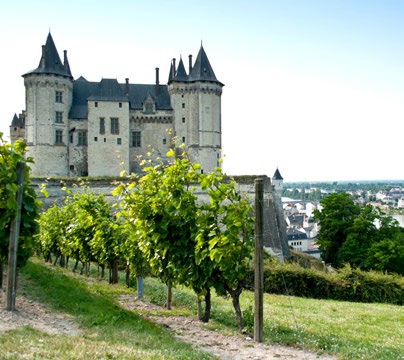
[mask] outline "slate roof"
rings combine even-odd
[[[290,215],[288,218],[291,225],[296,224],[303,224],[304,220],[304,215],[298,215],[292,214],[294,215]]]
[[[215,82],[221,85],[224,85],[218,81],[211,66],[207,56],[204,50],[202,44],[194,65],[189,76],[189,82],[200,81]]]
[[[287,231],[287,239],[288,241],[293,240],[303,240],[308,239],[306,233],[298,230],[299,229],[293,228],[288,228]]]
[[[69,65],[67,59],[67,54],[65,58],[66,61],[64,65],[60,58],[55,45],[52,37],[50,33],[49,33],[45,44],[42,49],[42,55],[39,64],[37,68],[24,74],[23,76],[26,76],[30,74],[53,74],[60,75],[68,77],[72,77]]]
[[[19,119],[15,113],[11,123],[11,126],[17,127],[18,126],[19,128]]]
[[[277,168],[274,174],[272,179],[275,180],[283,180],[283,178],[280,173],[278,169],[279,168]]]
[[[90,96],[86,100],[115,101],[128,101],[128,97],[125,95],[123,90],[116,79],[102,79],[97,85]]]
[[[173,72],[174,74],[175,69],[173,69],[173,62],[171,62],[170,67],[168,81],[168,83],[174,79]]]
[[[182,81],[187,82],[188,80],[188,76],[186,73],[185,68],[182,59],[182,57],[179,62],[175,77],[174,78],[175,81]]]
[[[25,128],[25,116],[23,115],[22,114],[19,118],[16,113],[14,116],[12,120],[11,125],[12,127],[16,127]]]
[[[168,81],[169,84],[171,81],[190,82],[213,82],[223,86],[225,85],[218,81],[215,75],[206,53],[201,44],[201,47],[191,71],[189,75],[186,74],[185,67],[181,58],[177,68],[178,69],[173,69],[173,63],[171,63]]]
[[[170,98],[166,85],[144,84],[129,84],[129,92],[127,97],[125,94],[126,83],[119,84],[116,79],[103,79],[99,82],[89,82],[82,76],[73,82],[73,100],[71,109],[69,114],[69,118],[74,119],[86,119],[88,115],[87,100],[112,101],[129,101],[131,110],[142,110],[144,101],[149,93],[156,105],[156,110],[172,110],[170,103]]]

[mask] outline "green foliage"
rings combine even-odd
[[[304,268],[294,263],[282,264],[274,260],[267,260],[264,267],[264,284],[265,292],[278,294],[289,295],[319,299],[329,299],[358,302],[379,303],[386,303],[399,305],[403,305],[404,293],[404,281],[403,277],[396,275],[387,275],[379,272],[371,271],[367,272],[352,268],[348,265],[334,273],[327,273],[313,269]],[[251,270],[248,276],[250,286],[253,286],[253,271]]]
[[[29,170],[28,163],[33,162],[32,158],[24,158],[24,154],[26,150],[26,144],[21,140],[16,141],[13,145],[5,143],[2,138],[2,133],[0,133],[0,262],[5,262],[7,258],[10,233],[10,226],[12,221],[15,217],[17,208],[16,195],[17,190],[16,179],[16,168],[18,161],[25,164],[24,171],[23,194],[19,243],[18,248],[18,266],[24,265],[31,254],[34,246],[33,236],[37,230],[36,220],[38,216],[38,210],[40,204],[33,189],[29,187]]]
[[[404,229],[400,229],[402,230],[389,238],[384,238],[378,242],[372,244],[369,250],[367,260],[366,258],[365,267],[374,269],[379,270],[383,270],[404,275]]]
[[[132,184],[120,184],[113,193],[120,196],[122,200],[120,205],[122,209],[119,214],[132,226],[131,233],[130,247],[141,250],[154,275],[168,285],[182,284],[191,287],[199,296],[204,295],[210,298],[210,288],[214,287],[220,294],[232,296],[236,310],[240,315],[241,323],[241,313],[238,308],[238,298],[242,290],[245,272],[249,268],[253,250],[253,221],[251,217],[252,209],[246,200],[242,198],[233,179],[224,184],[224,176],[218,168],[211,174],[198,174],[199,165],[192,165],[184,154],[179,158],[175,158],[170,166],[146,166],[143,170],[145,174],[139,179],[133,178]],[[199,205],[191,184],[198,184],[209,196],[209,203]],[[174,151],[170,150],[166,156],[174,156]]]
[[[118,214],[124,217],[132,227],[131,232],[130,245],[126,248],[129,252],[133,251],[133,256],[138,258],[136,253],[140,248],[146,261],[150,266],[152,272],[166,284],[172,286],[178,283],[189,285],[196,275],[194,273],[195,266],[193,241],[196,229],[195,222],[195,216],[197,208],[196,198],[189,185],[196,180],[197,172],[195,171],[199,166],[190,164],[187,158],[182,159],[175,159],[172,165],[164,167],[160,165],[144,168],[145,175],[139,179],[137,187],[133,184],[121,184],[113,193],[121,196],[121,203],[122,211]]]
[[[41,250],[45,256],[51,254],[67,256],[71,257],[82,262],[96,261],[101,264],[112,265],[119,257],[121,248],[120,247],[124,239],[124,230],[122,225],[116,219],[112,213],[110,205],[105,200],[103,194],[95,195],[90,192],[85,188],[81,189],[88,192],[80,194],[72,194],[69,190],[63,206],[59,208],[55,205],[42,214],[39,220],[40,230],[38,236],[38,240]]]
[[[321,200],[322,210],[314,210],[314,219],[319,222],[320,230],[316,241],[323,252],[322,256],[325,261],[336,267],[340,267],[347,263],[363,269],[377,269],[404,274],[404,267],[399,265],[404,262],[404,248],[403,239],[397,221],[369,205],[362,207],[355,205],[352,197],[346,193],[329,195]]]

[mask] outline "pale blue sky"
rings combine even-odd
[[[404,179],[404,0],[361,0],[203,1],[72,1],[17,1],[1,5],[0,24],[0,41],[2,45],[0,95],[2,99],[0,110],[0,130],[8,134],[8,126],[15,112],[20,112],[25,106],[22,74],[37,67],[49,27],[60,55],[66,48],[74,77],[84,76],[94,82],[104,77],[113,77],[123,82],[126,76],[135,83],[154,83],[154,67],[160,67],[162,81],[166,81],[171,58],[182,55],[186,61],[189,53],[196,56],[201,40],[218,79],[225,84],[222,99],[222,115],[224,170],[230,174],[273,174],[277,165],[286,181],[319,180]]]

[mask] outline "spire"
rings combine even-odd
[[[195,63],[189,76],[189,81],[205,81],[218,83],[223,86],[217,79],[211,66],[207,56],[201,43],[201,47],[197,56]]]
[[[168,82],[168,83],[172,81],[174,78],[175,69],[173,67],[173,62],[171,62],[170,67]]]
[[[283,178],[280,173],[278,169],[279,168],[277,168],[273,176],[273,180],[283,180]]]
[[[33,74],[53,74],[65,76],[72,78],[70,68],[67,59],[67,54],[65,60],[65,64],[62,63],[50,32],[49,33],[46,42],[46,44],[42,46],[42,55],[39,63],[38,68],[27,73],[22,76]]]
[[[14,116],[11,123],[11,126],[15,127],[19,127],[20,126],[19,121],[19,117],[18,119],[17,114],[14,114]]]
[[[176,74],[173,80],[178,81],[184,81],[182,82],[188,81],[188,76],[186,73],[185,68],[181,57],[180,59],[177,70]]]
[[[71,78],[72,76],[71,72],[70,67],[67,56],[67,50],[64,50],[64,64],[63,62],[64,68],[65,70],[68,75],[70,75]]]

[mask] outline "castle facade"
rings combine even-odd
[[[166,152],[173,146],[173,137],[182,142],[192,162],[200,164],[202,172],[211,172],[215,167],[220,167],[221,145],[221,97],[223,84],[218,81],[202,46],[194,63],[190,54],[188,74],[181,58],[177,66],[174,58],[171,63],[168,82],[165,86],[159,82],[159,69],[156,68],[156,84],[133,84],[127,78],[123,84],[114,79],[103,79],[98,82],[90,82],[81,76],[74,80],[65,50],[62,63],[50,32],[45,43],[42,47],[42,55],[37,68],[23,75],[26,92],[26,109],[18,116],[14,116],[10,128],[10,137],[12,142],[19,138],[23,138],[27,141],[28,155],[33,157],[35,161],[31,166],[32,176],[118,176],[123,169],[135,173],[139,171],[138,158],[145,155],[153,149],[153,154],[164,160]]]

